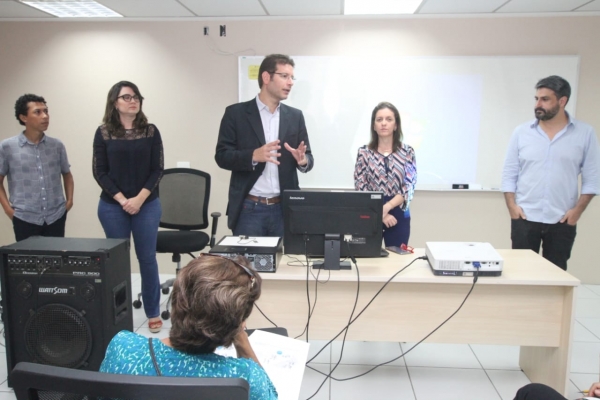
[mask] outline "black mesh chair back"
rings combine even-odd
[[[162,209],[162,215],[160,223],[160,227],[171,229],[186,230],[198,230],[205,229],[209,226],[208,216],[208,206],[210,194],[211,182],[211,178],[209,174],[202,171],[186,168],[176,168],[165,170],[159,185],[159,193]]]
[[[199,230],[207,228],[209,224],[208,219],[208,206],[210,195],[211,179],[209,174],[198,170],[187,168],[175,168],[165,170],[159,185],[159,193],[162,209],[160,227],[172,230],[159,230],[157,241],[157,253],[174,253],[173,262],[180,262],[179,254],[189,254],[193,257],[192,252],[200,251],[208,245],[213,246],[214,244],[218,220],[220,213],[216,212],[211,214],[213,219],[211,236]]]
[[[88,371],[24,362],[20,362],[14,368],[11,375],[13,387],[17,400],[94,400],[98,398],[132,400],[205,400],[249,400],[249,386],[246,380],[239,378],[206,378],[142,376],[110,374],[93,371]]]
[[[158,231],[156,251],[160,253],[171,253],[173,262],[176,263],[176,273],[181,267],[181,254],[188,254],[194,259],[193,253],[201,251],[208,246],[214,246],[220,212],[211,213],[212,221],[211,236],[201,230],[209,227],[208,208],[211,189],[211,178],[208,173],[198,170],[187,168],[165,169],[159,185],[159,194],[162,210],[160,227],[166,229]],[[168,294],[174,280],[171,279],[161,284],[162,294]],[[170,318],[169,303],[167,303],[167,309],[161,313],[162,319]],[[141,294],[137,294],[139,298],[132,303],[135,308],[141,308]]]

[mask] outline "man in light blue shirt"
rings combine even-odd
[[[516,128],[509,143],[502,176],[502,188],[511,219],[511,237],[513,249],[530,249],[538,253],[542,244],[542,256],[566,271],[576,234],[576,223],[594,196],[600,194],[600,150],[595,131],[591,126],[572,117],[564,110],[571,93],[570,84],[559,76],[550,76],[539,81],[536,86],[535,120],[521,125]],[[578,186],[578,176],[581,175],[581,192]]]

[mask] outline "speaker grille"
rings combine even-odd
[[[25,330],[25,342],[27,351],[35,362],[69,368],[78,368],[86,362],[90,355],[92,347],[92,334],[89,324],[82,314],[73,308],[62,304],[48,304],[35,311],[26,323]]]
[[[89,397],[86,395],[71,394],[69,393],[50,391],[38,391],[37,394],[39,400],[96,400],[96,398]]]

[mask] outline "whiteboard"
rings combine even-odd
[[[390,57],[292,56],[295,62],[295,82],[289,97],[284,103],[303,110],[315,164],[313,171],[299,176],[301,188],[354,188],[353,173],[358,148],[370,141],[370,122],[372,110],[380,101],[389,101],[399,109],[405,142],[415,149],[417,164],[417,189],[450,189],[454,183],[469,184],[471,188],[499,190],[505,153],[510,137],[516,126],[534,118],[534,87],[538,80],[549,75],[560,75],[572,85],[572,95],[566,108],[571,115],[575,115],[579,64],[579,56],[438,57]],[[239,61],[239,101],[248,101],[258,94],[257,70],[264,56],[240,56]]]

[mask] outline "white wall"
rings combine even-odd
[[[600,90],[600,46],[596,40],[600,35],[600,17],[492,18],[337,19],[253,21],[119,22],[0,22],[0,139],[18,134],[20,128],[14,116],[14,102],[23,93],[30,92],[45,96],[51,112],[49,135],[61,138],[66,145],[75,179],[75,204],[67,222],[67,235],[73,237],[104,237],[96,213],[99,189],[91,174],[92,135],[101,121],[107,90],[118,80],[130,80],[138,84],[145,98],[144,111],[159,128],[164,140],[166,168],[175,167],[177,161],[190,161],[193,167],[206,171],[214,177],[210,210],[225,212],[229,173],[218,168],[213,157],[220,120],[225,107],[237,100],[237,57],[215,54],[209,44],[231,52],[251,48],[259,55],[277,52],[298,55],[350,55],[373,56],[373,74],[377,74],[378,56],[391,54],[405,56],[528,55],[574,54],[582,56],[576,116],[600,129],[597,94]],[[501,193],[417,192],[412,206],[413,230],[411,241],[415,247],[423,247],[426,240],[468,240],[489,241],[498,248],[510,248],[509,219]],[[580,222],[569,271],[587,283],[599,283],[596,230],[600,216],[600,200],[594,200]],[[0,245],[13,243],[12,226],[7,218],[0,218]],[[208,25],[211,32],[218,32],[217,25],[226,23],[228,34],[226,38],[213,37],[211,44],[202,35],[202,27]],[[317,163],[327,163],[327,152],[336,149],[313,149]],[[170,257],[160,255],[161,272],[173,272]],[[219,237],[228,233],[224,217],[219,226]]]

